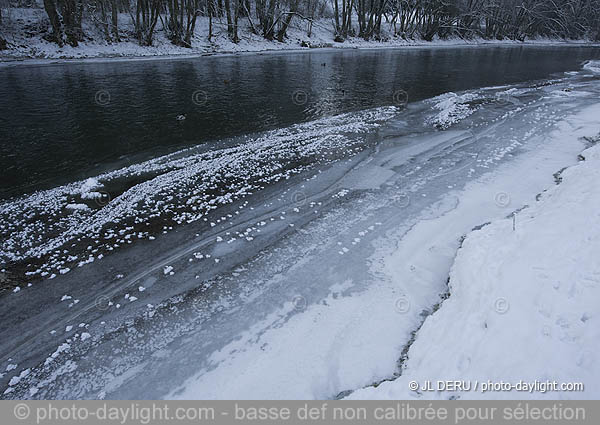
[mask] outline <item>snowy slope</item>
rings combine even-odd
[[[426,320],[409,352],[402,376],[395,381],[355,392],[350,398],[363,399],[446,398],[540,398],[565,399],[596,398],[600,397],[600,364],[597,353],[600,348],[600,264],[598,257],[600,246],[600,146],[594,146],[583,152],[584,161],[560,174],[563,182],[542,194],[538,202],[516,214],[515,229],[511,218],[496,221],[468,235],[459,251],[450,275],[450,297],[437,312]],[[583,382],[585,391],[522,392],[510,391],[482,392],[482,384],[491,381],[515,384],[521,381],[555,381],[559,383]],[[409,390],[409,383],[414,380],[421,385],[426,381],[451,380],[479,381],[479,388],[463,392]]]

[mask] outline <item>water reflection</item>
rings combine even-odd
[[[71,181],[120,165],[125,160],[140,160],[186,146],[243,134],[276,128],[328,115],[393,104],[395,92],[406,91],[409,101],[418,100],[445,92],[547,77],[556,72],[579,69],[582,61],[600,56],[596,48],[519,47],[466,48],[342,51],[318,51],[310,53],[249,55],[178,60],[94,63],[0,68],[0,166],[4,170],[0,188],[3,197]],[[206,92],[205,102],[194,101],[194,92]],[[304,102],[294,101],[294,92],[305,93]],[[176,120],[178,115],[185,115],[186,120]]]

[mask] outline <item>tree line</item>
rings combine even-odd
[[[119,27],[119,14],[129,14],[139,45],[151,46],[156,28],[160,24],[174,44],[191,48],[198,17],[205,17],[209,21],[206,36],[211,41],[215,26],[223,27],[231,41],[238,42],[242,31],[250,31],[269,40],[284,41],[292,21],[303,21],[309,38],[315,24],[330,21],[336,42],[341,42],[350,37],[358,37],[368,40],[381,40],[390,36],[411,39],[428,39],[453,37],[522,40],[539,36],[555,38],[600,40],[600,0],[196,0],[42,0],[51,31],[46,37],[60,45],[65,44],[76,46],[85,38],[82,23],[85,19],[91,20],[102,32],[107,41],[120,42],[124,31]],[[0,7],[0,24],[2,16]]]
[[[523,40],[529,37],[548,37],[566,39],[577,39],[588,38],[597,41],[600,37],[600,1],[595,0],[391,0],[333,0],[336,36],[341,39],[354,35],[367,39],[380,39],[382,32],[382,25],[389,25],[394,35],[409,39],[420,38],[430,41],[435,37],[446,38],[452,36],[466,38],[479,37],[491,39],[504,39]]]

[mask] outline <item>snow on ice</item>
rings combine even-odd
[[[467,235],[451,269],[449,285],[450,296],[436,313],[428,317],[407,354],[408,359],[399,378],[392,382],[385,382],[376,388],[367,388],[353,394],[351,398],[388,399],[427,398],[528,398],[570,399],[596,398],[600,391],[600,365],[597,354],[600,349],[600,309],[597,300],[600,295],[600,263],[596,260],[600,247],[600,188],[597,183],[600,178],[600,144],[586,149],[582,155],[586,160],[560,173],[561,183],[541,195],[539,200],[516,214],[514,227],[512,218],[498,220]],[[475,390],[462,393],[410,391],[409,382],[423,383],[458,379],[473,382],[517,382],[554,381],[558,383],[583,383],[585,391],[516,392],[512,391],[484,392]],[[600,117],[600,106],[587,112]]]

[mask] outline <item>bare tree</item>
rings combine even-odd
[[[199,6],[199,0],[166,0],[169,15],[167,28],[169,32],[169,37],[174,44],[186,47],[191,47],[191,39],[194,33],[197,17],[200,13]]]
[[[43,0],[52,31],[47,37],[61,45],[65,43],[75,46],[84,39],[82,23],[84,13],[88,13],[110,42],[121,41],[118,19],[119,11],[129,11],[137,37],[141,45],[151,45],[157,22],[161,21],[168,36],[174,44],[191,47],[199,16],[208,16],[208,39],[213,40],[215,23],[220,26],[225,19],[228,38],[237,43],[246,28],[268,40],[284,41],[294,20],[304,20],[307,24],[307,35],[311,37],[313,25],[319,17],[331,18],[335,41],[341,42],[350,37],[359,36],[365,39],[379,39],[384,35],[382,25],[387,22],[391,35],[409,39],[419,38],[429,40],[454,36],[465,37],[479,36],[492,39],[508,38],[518,40],[540,36],[574,39],[588,38],[596,40],[600,39],[600,0],[205,0]]]
[[[0,2],[0,30],[2,29],[3,21],[3,10],[6,5],[4,1]],[[8,48],[8,44],[4,38],[3,37],[1,31],[0,33],[0,50],[4,50]]]
[[[141,45],[146,46],[152,46],[154,31],[160,15],[161,10],[163,5],[161,0],[136,0],[135,14],[132,18],[135,28],[136,35]]]

